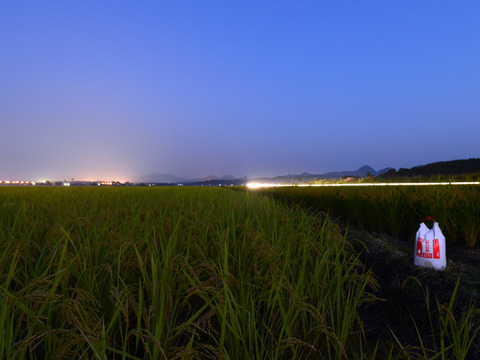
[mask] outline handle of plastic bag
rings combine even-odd
[[[422,222],[425,222],[427,220],[431,220],[435,222],[437,221],[432,217],[428,216],[430,217],[426,217]]]

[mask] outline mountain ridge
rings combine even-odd
[[[274,183],[293,183],[297,181],[306,182],[312,181],[316,179],[327,179],[331,180],[338,179],[345,177],[361,177],[374,176],[380,179],[386,179],[396,177],[423,176],[442,175],[452,175],[466,173],[473,173],[480,172],[480,158],[471,158],[456,160],[435,162],[423,165],[415,166],[409,169],[401,168],[399,170],[389,167],[377,171],[368,165],[364,165],[356,170],[338,171],[316,174],[305,172],[298,174],[290,174],[271,177],[257,177],[253,178],[243,177],[237,178],[231,175],[225,175],[221,176],[211,175],[201,178],[189,179],[169,174],[157,173],[141,176],[136,179],[136,183],[150,183],[176,185],[182,184],[195,185],[240,185],[244,184],[248,181],[266,181]]]
[[[405,168],[401,168],[398,170],[392,169],[378,176],[383,179],[409,177],[418,177],[416,176],[426,177],[438,175],[442,175],[446,176],[450,175],[471,174],[480,172],[480,158],[471,158],[467,159],[463,159],[446,161],[441,161],[413,167],[409,169]]]
[[[135,179],[135,182],[140,183],[155,183],[170,184],[193,183],[199,182],[220,181],[229,181],[241,179],[245,179],[245,177],[241,178],[237,178],[230,174],[226,175],[219,176],[213,175],[209,175],[205,177],[199,178],[190,179],[177,176],[170,173],[152,173],[154,174],[142,175]]]
[[[313,174],[308,172],[304,172],[300,174],[294,174],[282,175],[271,177],[259,177],[253,178],[243,177],[237,178],[231,175],[225,175],[221,176],[211,175],[201,178],[190,179],[184,178],[168,173],[157,173],[139,176],[136,180],[137,183],[148,183],[171,184],[192,184],[217,182],[222,183],[242,183],[248,180],[269,180],[278,182],[279,181],[297,180],[300,178],[303,180],[312,180],[318,178],[324,178],[333,179],[347,176],[364,177],[370,174],[371,175],[376,176],[393,168],[385,168],[378,172],[368,165],[365,165],[356,170],[331,172],[320,174]]]

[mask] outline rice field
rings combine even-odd
[[[477,336],[479,325],[474,316],[474,307],[461,318],[453,317],[454,293],[450,304],[438,309],[442,323],[435,327],[436,345],[432,353],[424,346],[414,348],[398,341],[387,343],[366,339],[361,310],[378,300],[375,295],[378,285],[375,275],[362,264],[360,256],[338,226],[327,217],[261,194],[218,188],[99,188],[65,187],[33,188],[12,187],[0,190],[0,358],[12,359],[324,359],[447,358],[464,359]]]
[[[436,219],[450,243],[473,248],[480,244],[480,185],[448,185],[446,186],[418,186],[410,187],[396,186],[374,187],[363,186],[347,187],[292,187],[256,190],[258,192],[269,195],[278,200],[292,204],[298,204],[306,209],[328,213],[331,217],[342,219],[357,228],[388,233],[406,240],[411,240],[423,219],[430,216]]]

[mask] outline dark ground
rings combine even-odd
[[[425,347],[434,348],[432,333],[437,332],[440,324],[437,300],[439,304],[449,304],[457,282],[460,278],[457,294],[455,298],[453,313],[458,321],[473,301],[480,310],[480,249],[472,250],[451,245],[446,241],[447,268],[444,272],[413,266],[414,244],[415,233],[410,241],[404,241],[386,234],[348,229],[347,236],[353,244],[356,251],[361,252],[361,259],[367,269],[372,269],[379,284],[379,288],[374,294],[380,299],[362,308],[361,315],[367,341],[374,343],[380,338],[380,351],[388,351],[392,343],[396,342],[395,337],[405,346],[420,346],[416,325],[423,339]],[[469,353],[468,359],[480,359],[480,332]],[[480,322],[480,315],[478,311],[474,319]],[[429,298],[429,309],[425,298]],[[437,348],[439,347],[437,333]]]

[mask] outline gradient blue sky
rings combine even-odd
[[[160,172],[191,178],[209,175],[266,176],[305,172],[318,173],[340,170],[352,170],[366,164],[378,169],[386,167],[410,167],[436,161],[480,157],[480,1],[157,1],[33,1],[9,0],[0,2],[0,179],[128,179],[139,175]]]

